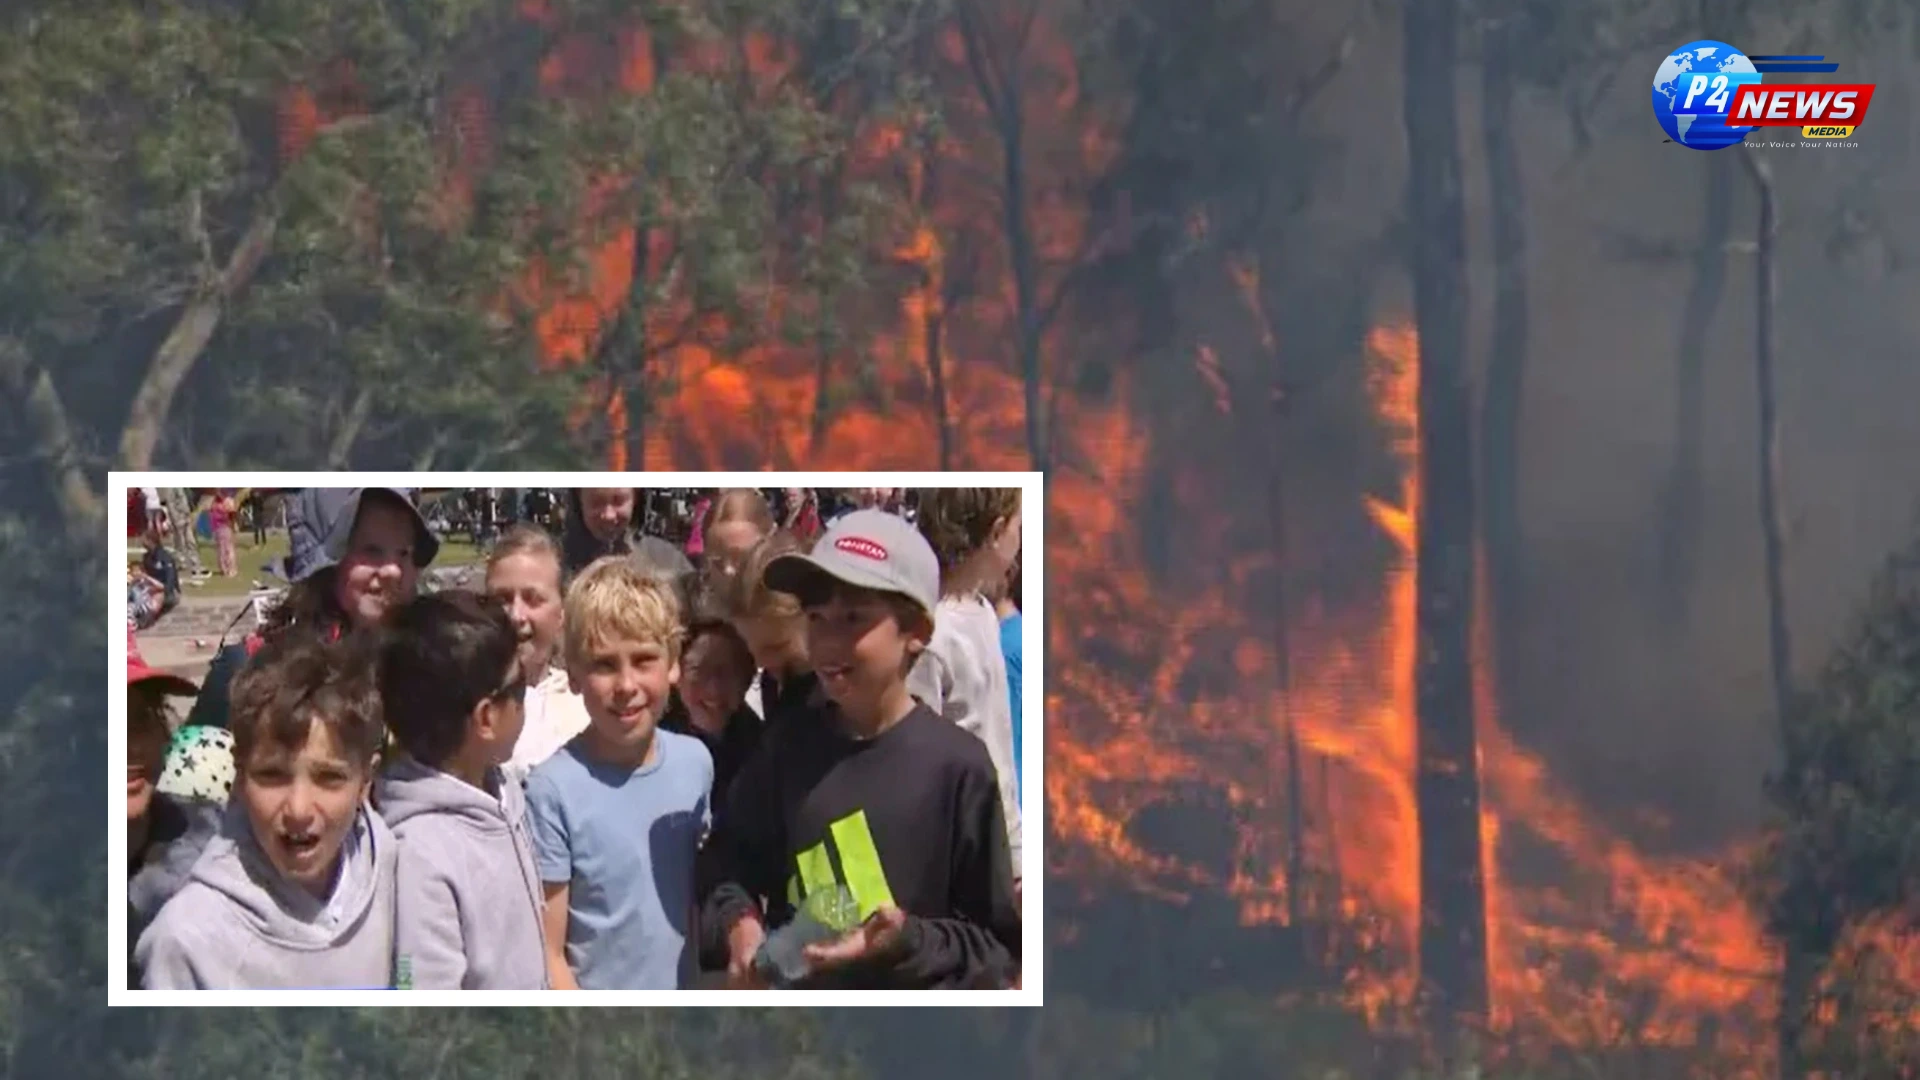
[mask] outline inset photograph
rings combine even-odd
[[[273,1003],[247,991],[294,991],[283,1003],[391,1003],[356,991],[502,991],[593,990],[581,1003],[646,1004],[742,1000],[674,991],[816,990],[843,1004],[1040,1004],[1038,925],[1042,830],[1021,808],[1041,806],[1040,675],[1024,659],[1040,647],[1040,584],[1024,577],[1023,549],[1039,542],[1039,474],[756,475],[114,475],[125,571],[123,684],[112,683],[111,759],[127,759],[126,797],[109,796],[111,849],[127,870],[110,876],[110,947],[126,959],[110,1004]],[[436,1004],[498,1004],[500,998],[445,993]],[[990,992],[878,997],[870,990]],[[588,486],[640,478],[660,487]]]

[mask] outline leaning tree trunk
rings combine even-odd
[[[1471,652],[1474,554],[1474,458],[1466,350],[1467,302],[1459,130],[1454,80],[1459,15],[1457,0],[1406,0],[1404,11],[1404,121],[1408,143],[1412,278],[1419,343],[1420,525],[1417,558],[1416,720],[1418,733],[1417,794],[1421,839],[1421,1003],[1444,1052],[1458,1050],[1457,1037],[1487,1013],[1485,910]]]
[[[1677,356],[1677,390],[1673,434],[1673,452],[1660,515],[1658,602],[1665,623],[1677,629],[1685,620],[1697,570],[1704,485],[1704,371],[1710,331],[1725,290],[1727,254],[1731,226],[1733,162],[1725,155],[1707,154],[1700,241],[1693,260],[1693,278],[1683,305]]]
[[[1777,721],[1784,735],[1794,704],[1791,640],[1788,627],[1784,575],[1785,522],[1781,494],[1779,424],[1774,365],[1774,315],[1777,293],[1775,251],[1778,228],[1776,197],[1770,167],[1751,150],[1737,152],[1757,192],[1759,202],[1756,244],[1755,316],[1755,382],[1758,419],[1757,460],[1764,583],[1767,606],[1768,650]],[[1797,1044],[1812,985],[1809,957],[1790,943],[1782,985],[1777,1034],[1781,1078],[1797,1080],[1805,1071]]]

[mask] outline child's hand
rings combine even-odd
[[[901,946],[906,915],[891,904],[879,908],[858,927],[837,939],[805,947],[803,954],[814,969],[829,969],[860,961],[882,959]]]
[[[766,936],[765,926],[757,916],[749,915],[738,919],[728,931],[729,961],[727,974],[729,989],[768,989],[767,985],[755,969],[754,960]]]

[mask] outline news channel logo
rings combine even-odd
[[[1670,141],[1700,151],[1719,150],[1742,142],[1759,127],[1800,127],[1804,139],[1848,138],[1864,117],[1874,89],[1872,84],[1806,84],[1761,88],[1765,75],[1830,73],[1840,66],[1819,55],[1747,55],[1727,43],[1704,39],[1687,44],[1666,57],[1655,72],[1652,88],[1652,106],[1657,120]]]
[[[1700,151],[1718,150],[1742,142],[1755,128],[1728,126],[1729,103],[1741,85],[1761,83],[1763,77],[1751,58],[1725,42],[1703,39],[1687,44],[1666,57],[1655,73],[1652,86],[1652,107],[1662,129],[1675,143]]]

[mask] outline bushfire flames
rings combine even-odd
[[[1268,559],[1230,558],[1211,591],[1173,597],[1149,575],[1132,528],[1150,448],[1123,371],[1095,403],[1061,391],[1052,403],[1053,467],[1048,479],[1047,823],[1053,875],[1073,883],[1117,883],[1178,903],[1204,892],[1233,899],[1245,926],[1285,924],[1298,911],[1344,938],[1319,950],[1345,967],[1340,993],[1383,1026],[1402,1018],[1416,981],[1420,832],[1413,787],[1416,542],[1420,531],[1416,339],[1405,325],[1378,326],[1367,341],[1371,402],[1400,468],[1399,490],[1364,502],[1393,552],[1372,602],[1330,612],[1305,603],[1287,628],[1299,655],[1276,656],[1271,616],[1246,599]],[[1521,1041],[1580,1047],[1635,1042],[1700,1047],[1720,1054],[1719,1077],[1764,1068],[1779,976],[1759,915],[1734,880],[1738,851],[1719,861],[1644,854],[1568,796],[1540,757],[1517,745],[1500,724],[1484,625],[1476,636],[1492,1023]],[[606,393],[591,404],[613,420],[612,468],[930,468],[941,462],[943,423],[955,468],[1026,468],[1023,384],[1009,356],[1019,327],[1000,192],[950,183],[924,191],[924,161],[897,162],[920,215],[888,260],[919,271],[894,315],[855,344],[870,362],[885,404],[853,401],[816,415],[820,359],[805,349],[768,343],[726,355],[702,343],[680,344],[653,361],[674,383],[648,400],[644,462],[627,460],[624,398]],[[1082,180],[1103,168],[1111,140],[1072,134],[1077,86],[1065,48],[1038,48],[1036,63],[1055,68],[1057,94],[1035,95],[1027,125],[1078,151],[1076,163],[1054,155],[1027,193],[1042,261],[1082,247],[1089,219]],[[549,298],[537,327],[547,363],[580,363],[627,290],[638,242],[657,263],[670,240],[625,231],[586,254],[594,272],[583,295]],[[1142,839],[1138,816],[1196,788],[1213,792],[1236,828],[1238,850],[1229,867],[1205,865]],[[941,49],[953,122],[932,163],[996,159],[955,33]],[[655,77],[644,33],[616,38],[618,83],[643,93]],[[945,286],[948,251],[965,232],[972,272],[1000,275],[962,297]],[[1293,858],[1314,880],[1288,881],[1287,800],[1303,811],[1305,849]],[[300,142],[317,122],[311,97],[296,95],[284,120],[289,143]],[[543,70],[557,87],[587,62],[563,47]],[[1222,413],[1232,407],[1209,350],[1202,370]],[[866,137],[875,154],[910,155],[897,131]],[[1290,771],[1284,761],[1289,724],[1303,759]],[[1059,363],[1060,339],[1044,336],[1048,365]]]
[[[1380,327],[1369,338],[1375,412],[1404,463],[1400,491],[1367,507],[1401,554],[1384,575],[1373,610],[1310,615],[1291,638],[1324,644],[1293,660],[1290,693],[1262,687],[1260,673],[1275,667],[1269,637],[1233,601],[1236,585],[1173,607],[1134,570],[1123,542],[1050,551],[1050,649],[1049,826],[1069,847],[1063,861],[1079,873],[1112,872],[1173,897],[1211,888],[1237,896],[1247,923],[1284,921],[1289,910],[1283,860],[1275,856],[1286,792],[1275,783],[1282,718],[1290,717],[1310,761],[1299,797],[1318,826],[1308,837],[1310,859],[1338,881],[1337,915],[1387,953],[1386,964],[1357,967],[1346,980],[1351,1000],[1385,1022],[1412,994],[1419,897],[1413,696],[1415,549],[1419,526],[1416,341],[1405,327]],[[1627,1041],[1715,1045],[1740,1058],[1765,1045],[1776,967],[1759,920],[1727,871],[1709,863],[1644,856],[1557,790],[1543,761],[1514,744],[1485,705],[1481,712],[1490,976],[1495,1026],[1579,1047]],[[1131,839],[1129,820],[1180,783],[1219,785],[1240,821],[1243,849],[1265,854],[1266,873],[1219,877]],[[1197,701],[1179,688],[1202,640],[1212,649],[1225,640],[1243,685]],[[1560,854],[1557,888],[1526,884],[1502,857],[1522,834]],[[1079,506],[1058,492],[1049,511],[1067,532]],[[1097,662],[1118,652],[1150,673],[1133,686],[1116,679],[1133,665]],[[1491,681],[1482,678],[1478,696],[1491,704]],[[1192,735],[1166,730],[1172,716]]]

